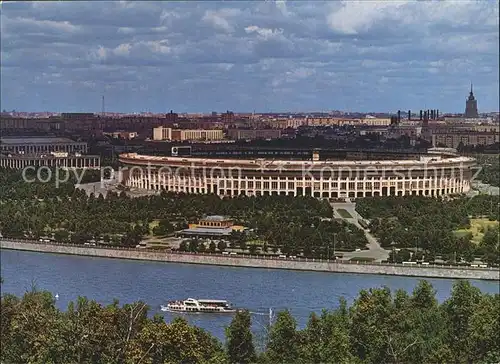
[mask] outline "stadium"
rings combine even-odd
[[[191,147],[173,147],[169,156],[160,156],[131,153],[125,153],[118,156],[122,166],[120,179],[122,183],[130,188],[202,194],[216,194],[222,196],[230,196],[289,195],[294,196],[307,195],[319,198],[358,198],[376,196],[401,196],[408,195],[441,196],[465,193],[470,190],[470,182],[474,174],[475,159],[457,155],[455,149],[435,148],[420,152],[368,150],[264,149],[229,147],[222,148],[217,148],[192,151]]]

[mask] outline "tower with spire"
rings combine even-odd
[[[479,118],[477,106],[477,101],[474,96],[473,91],[473,86],[471,82],[471,88],[469,96],[467,100],[466,101],[465,118]]]

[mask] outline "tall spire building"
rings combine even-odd
[[[474,96],[472,82],[471,84],[471,88],[469,96],[467,100],[466,101],[465,118],[479,118],[477,106],[477,101]]]

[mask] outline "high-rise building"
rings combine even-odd
[[[173,112],[173,110],[170,110],[170,113],[166,114],[166,121],[168,122],[172,122],[174,123],[178,121],[178,114]]]
[[[477,106],[477,101],[474,96],[473,91],[473,87],[471,83],[471,88],[469,96],[467,100],[466,101],[465,118],[479,118]]]

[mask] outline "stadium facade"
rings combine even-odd
[[[133,153],[121,154],[119,158],[122,165],[121,182],[132,188],[202,194],[212,193],[223,196],[290,195],[294,196],[305,195],[321,198],[356,198],[376,196],[401,196],[408,195],[441,196],[465,193],[470,190],[470,182],[474,173],[475,159],[467,157],[459,156],[452,150],[435,148],[424,153],[400,153],[387,151],[382,154],[362,152],[347,154],[352,160],[320,159],[321,151],[316,150],[308,152],[311,158],[304,160],[281,158],[217,158],[184,156],[156,156]]]

